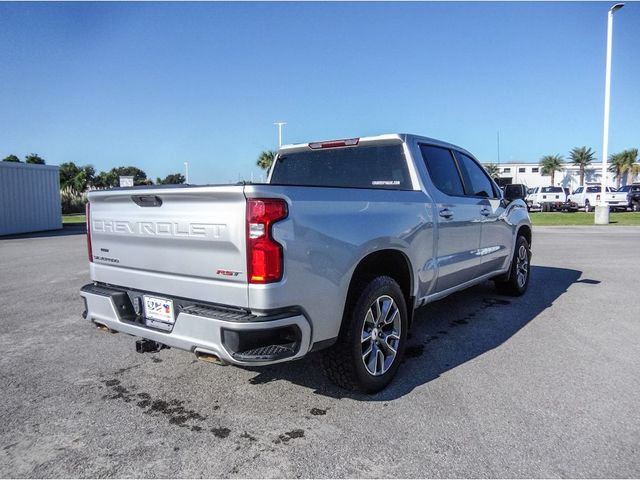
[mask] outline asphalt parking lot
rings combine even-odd
[[[46,234],[0,241],[0,477],[571,477],[640,477],[640,307],[638,301],[640,227],[539,227],[534,229],[532,282],[528,295],[514,300],[496,295],[489,282],[419,310],[403,368],[390,388],[372,397],[347,394],[324,379],[317,354],[294,363],[259,369],[220,367],[196,361],[193,355],[172,349],[145,355],[135,353],[133,337],[100,332],[81,317],[80,286],[89,281],[84,234]]]

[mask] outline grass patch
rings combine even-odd
[[[62,221],[63,225],[82,224],[86,223],[85,215],[83,214],[72,214],[68,215],[62,215]]]
[[[531,212],[529,213],[533,226],[574,225],[594,225],[594,213],[580,212],[569,213],[555,212]],[[610,224],[615,225],[640,225],[640,212],[610,212]]]

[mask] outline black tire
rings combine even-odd
[[[632,207],[632,211],[635,212],[639,212],[640,210],[640,202],[633,202]]]
[[[529,244],[525,237],[520,234],[516,241],[515,247],[508,278],[505,280],[496,280],[495,285],[496,289],[500,294],[512,296],[521,296],[526,292],[530,279],[530,267],[531,253]],[[521,251],[523,247],[526,257],[523,265],[521,262],[522,258]],[[524,281],[522,281],[522,277],[518,274],[524,274]]]
[[[585,202],[585,212],[592,212],[593,210],[591,206],[589,201],[587,199]]]
[[[403,293],[396,281],[386,276],[380,276],[358,285],[346,307],[338,340],[333,346],[323,351],[323,367],[328,377],[339,386],[348,390],[354,390],[366,393],[375,393],[388,385],[395,375],[403,357],[406,343],[408,324],[407,309]],[[368,315],[369,310],[374,312],[376,303],[382,298],[382,303],[377,304],[383,306],[389,304],[387,298],[393,299],[388,311],[395,305],[400,320],[381,328],[379,334],[377,326],[371,329],[369,344],[363,342],[363,334],[372,324],[373,317]],[[368,364],[371,365],[373,350],[367,357],[363,354],[369,345],[375,350],[375,366],[370,367],[377,371],[380,365],[380,372],[376,375],[372,374],[365,363],[365,358],[369,360]],[[387,335],[391,330],[387,327],[400,328],[399,335]],[[390,341],[396,348],[392,359],[391,350],[387,350]],[[382,362],[379,362],[378,350],[382,354]]]

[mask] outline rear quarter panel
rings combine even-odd
[[[394,249],[403,253],[411,263],[414,275],[433,254],[433,216],[431,200],[422,191],[406,191],[302,187],[266,185],[252,185],[245,188],[247,198],[272,197],[284,198],[289,204],[288,218],[273,225],[273,236],[284,248],[284,276],[282,281],[272,285],[249,285],[249,304],[254,311],[293,306],[302,306],[312,323],[314,341],[320,341],[338,336],[347,294],[352,275],[359,262],[370,253],[385,249]],[[425,272],[418,272],[423,281],[430,282],[434,275],[425,263]]]

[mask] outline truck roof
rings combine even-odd
[[[280,147],[279,151],[288,153],[295,152],[312,150],[311,145],[318,144],[339,142],[342,141],[357,140],[357,147],[358,146],[376,143],[383,144],[394,144],[401,143],[415,139],[415,140],[433,145],[459,150],[473,157],[473,155],[465,149],[457,145],[432,138],[415,134],[401,133],[390,133],[373,136],[354,137],[345,139],[324,140],[315,142],[292,144],[285,144]],[[347,146],[356,146],[356,145],[344,145]]]

